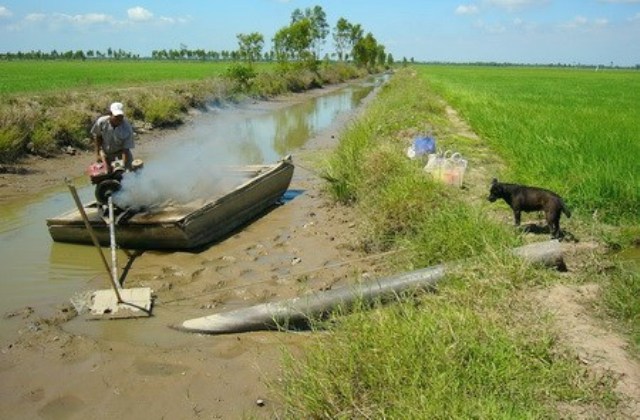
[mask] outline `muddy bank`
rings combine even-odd
[[[309,338],[308,333],[249,333],[213,337],[187,334],[172,330],[167,327],[187,318],[275,299],[288,298],[342,284],[355,273],[378,275],[378,259],[360,253],[352,241],[355,217],[350,209],[332,204],[322,190],[322,182],[313,169],[310,159],[334,146],[340,131],[355,114],[339,116],[330,128],[318,134],[293,156],[297,164],[291,187],[295,197],[221,243],[199,253],[175,253],[147,252],[136,258],[126,280],[126,287],[149,286],[156,292],[154,317],[147,319],[87,322],[81,317],[74,317],[69,304],[63,301],[56,307],[17,310],[1,321],[15,326],[16,336],[3,338],[0,362],[0,387],[4,415],[13,418],[104,418],[118,416],[125,418],[209,418],[272,417],[276,407],[265,383],[277,379],[282,346],[294,350]],[[48,160],[33,159],[22,164],[28,169],[28,175],[2,174],[0,193],[4,202],[38,194],[58,185],[65,176],[81,176],[93,157],[90,152]],[[324,89],[277,99],[260,106],[280,107],[328,92]],[[164,137],[161,132],[140,136],[135,153],[141,157]],[[91,280],[87,288],[100,289],[108,287],[106,274]]]

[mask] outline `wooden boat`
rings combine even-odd
[[[278,162],[270,165],[254,165],[231,168],[242,181],[227,192],[204,200],[200,199],[186,204],[160,206],[121,217],[116,226],[116,241],[119,247],[129,249],[192,249],[204,246],[222,238],[252,220],[277,203],[289,187],[293,175],[294,167],[290,155]],[[46,220],[53,241],[86,244],[92,244],[92,240],[77,209]],[[109,246],[109,227],[104,218],[104,210],[96,201],[83,206],[89,221],[101,245]]]

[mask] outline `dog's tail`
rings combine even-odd
[[[561,209],[568,218],[572,217],[571,216],[571,212],[566,205],[562,199],[560,199]]]

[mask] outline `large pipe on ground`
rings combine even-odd
[[[182,331],[211,334],[233,333],[260,330],[285,329],[307,324],[312,319],[316,319],[337,309],[346,309],[358,302],[368,303],[387,300],[415,290],[428,290],[434,288],[437,282],[444,277],[449,265],[442,264],[436,266],[330,290],[281,301],[261,304],[250,307],[188,320],[174,327]],[[565,270],[561,246],[557,240],[536,243],[516,248],[511,252],[527,261]]]

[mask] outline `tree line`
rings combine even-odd
[[[355,63],[357,66],[372,67],[377,65],[386,66],[392,65],[394,61],[392,54],[386,52],[384,45],[380,44],[371,32],[366,33],[362,25],[352,23],[343,18],[339,19],[331,29],[321,5],[312,8],[294,9],[289,25],[280,28],[272,39],[272,48],[266,51],[264,36],[257,32],[245,34],[237,34],[238,49],[231,51],[206,51],[202,49],[190,49],[183,45],[178,49],[153,50],[150,57],[144,57],[119,49],[108,48],[106,52],[95,50],[82,51],[82,50],[59,52],[55,50],[49,52],[35,51],[0,54],[0,59],[59,59],[76,60],[99,59],[144,59],[167,60],[242,61],[250,63],[261,61],[298,62],[305,64],[317,63],[321,59]],[[320,57],[330,33],[332,37],[334,50]]]
[[[55,49],[49,52],[44,52],[40,50],[34,51],[10,53],[12,52],[0,53],[0,58],[8,60],[17,59],[58,60],[56,59],[71,60],[102,59],[140,59],[139,55],[128,52],[121,49],[116,50],[109,47],[105,53],[98,50],[86,50],[88,51],[78,50],[58,51]]]

